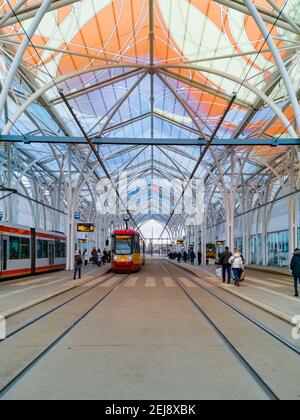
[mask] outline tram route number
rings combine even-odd
[[[146,416],[155,416],[164,417],[177,415],[178,416],[188,415],[193,416],[197,415],[196,405],[180,404],[181,405],[171,404],[149,404],[149,406],[146,404],[141,407],[137,406],[117,406],[114,404],[111,406],[106,407],[105,412],[106,415],[126,415],[134,418]]]

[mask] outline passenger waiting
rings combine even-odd
[[[231,265],[229,262],[232,256],[233,256],[228,247],[226,247],[224,252],[220,255],[220,265],[222,266],[222,270],[223,282],[224,284],[226,281],[226,273],[228,277],[228,284],[232,283],[231,282],[231,276],[232,274]]]
[[[202,264],[202,253],[199,249],[198,254],[198,265],[201,266]]]
[[[291,268],[294,279],[295,297],[299,297],[298,286],[298,285],[300,281],[300,249],[298,248],[296,248],[293,255],[290,268]]]
[[[89,262],[88,256],[88,252],[86,248],[83,253],[84,265],[86,268],[88,265],[88,260]]]
[[[234,277],[235,286],[239,288],[241,276],[244,270],[244,265],[243,260],[241,256],[241,252],[236,250],[231,258],[230,257],[229,264],[231,264]]]
[[[194,251],[195,250],[191,250],[190,255],[191,264],[194,265],[195,263],[196,255]]]
[[[77,272],[80,280],[81,278],[81,273],[83,265],[83,260],[80,251],[76,251],[75,253],[74,264],[74,280],[76,280]]]

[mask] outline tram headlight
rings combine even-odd
[[[129,256],[128,259],[129,262],[132,262],[133,261],[133,257],[131,256]]]
[[[114,262],[118,262],[118,256],[115,255],[114,258]]]

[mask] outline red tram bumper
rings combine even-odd
[[[138,272],[140,269],[140,265],[134,264],[134,262],[130,261],[132,262],[114,262],[112,263],[112,267],[113,271],[118,272],[126,272],[124,273],[133,272]]]

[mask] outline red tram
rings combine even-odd
[[[115,272],[138,272],[142,267],[145,263],[145,243],[142,239],[140,233],[133,230],[118,230],[113,233],[112,238],[112,267]]]
[[[52,232],[31,228],[7,224],[0,222],[0,282],[10,278],[14,278],[52,271],[65,270],[66,266],[66,236],[62,233]]]

